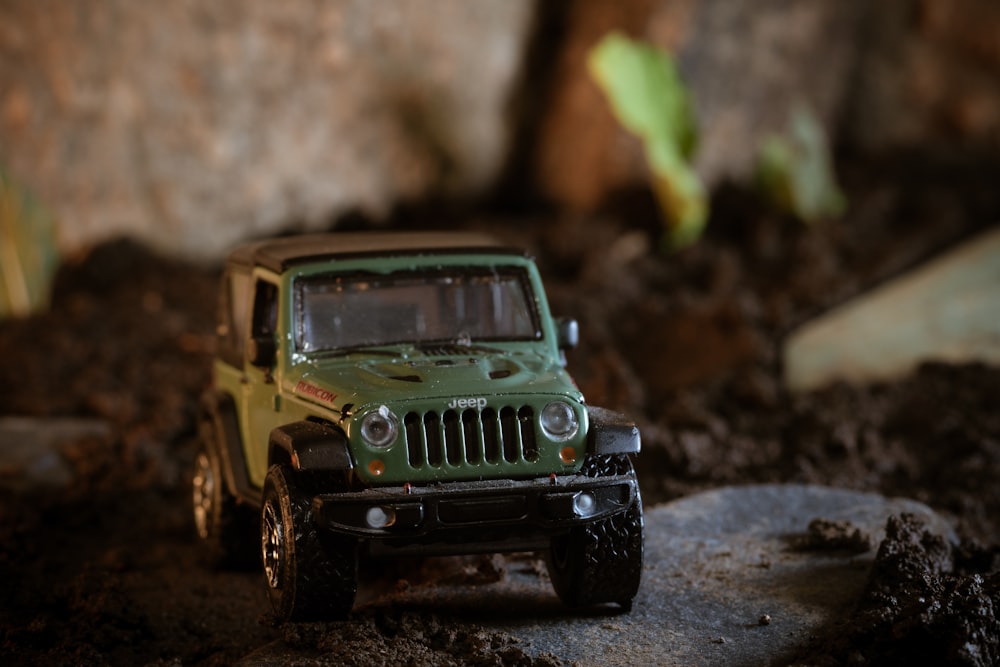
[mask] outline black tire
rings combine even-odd
[[[200,426],[201,444],[195,458],[192,476],[192,507],[195,530],[201,544],[204,558],[210,566],[245,569],[258,564],[259,536],[254,518],[255,514],[250,508],[240,505],[232,494],[227,490],[217,447],[216,432],[212,420],[205,418]]]
[[[625,611],[629,611],[639,586],[643,563],[643,535],[644,525],[641,498],[638,492],[634,503],[622,512],[586,525],[574,528],[567,534],[553,539],[548,553],[547,566],[554,590],[565,604],[576,607],[616,602]],[[631,464],[625,456],[615,466],[626,469],[633,476]]]
[[[302,491],[296,472],[291,467],[274,465],[268,472],[264,485],[261,512],[261,551],[268,594],[275,613],[280,621],[298,621],[343,618],[350,613],[356,595],[358,560],[356,540],[318,530],[311,516],[311,495]]]

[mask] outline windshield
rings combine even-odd
[[[452,267],[446,270],[393,272],[389,274],[360,273],[325,275],[300,279],[296,283],[296,346],[302,352],[316,352],[405,343],[451,342],[470,345],[473,341],[538,340],[541,334],[525,272],[515,267],[494,269]]]

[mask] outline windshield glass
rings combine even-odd
[[[360,273],[325,275],[299,279],[296,284],[296,346],[302,352],[328,351],[404,343],[452,342],[470,345],[473,341],[537,340],[542,336],[524,270],[514,267],[494,269],[452,267],[442,271],[404,271],[387,274]]]

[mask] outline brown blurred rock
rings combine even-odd
[[[653,0],[626,0],[622,2],[568,2],[564,16],[565,40],[558,54],[548,105],[541,113],[539,142],[537,150],[536,176],[540,189],[559,203],[580,209],[594,209],[612,187],[625,184],[644,168],[639,142],[620,130],[603,95],[589,75],[586,65],[587,52],[608,32],[615,29],[638,36],[644,34],[652,16]]]
[[[490,185],[506,156],[508,133],[504,109],[520,67],[533,10],[532,1],[467,3],[462,0],[377,2],[356,0],[270,2],[140,3],[88,0],[75,2],[12,0],[0,5],[0,162],[39,195],[60,219],[62,245],[70,249],[126,231],[166,250],[202,257],[213,257],[240,238],[274,232],[290,224],[310,229],[327,224],[335,214],[357,209],[379,215],[399,201],[437,191],[470,193]]]
[[[871,4],[866,28],[869,36],[851,99],[851,112],[844,128],[848,137],[866,151],[880,151],[927,142],[988,151],[995,154],[1000,150],[1000,42],[1000,5],[991,0],[956,0],[945,3],[928,0],[893,0]]]

